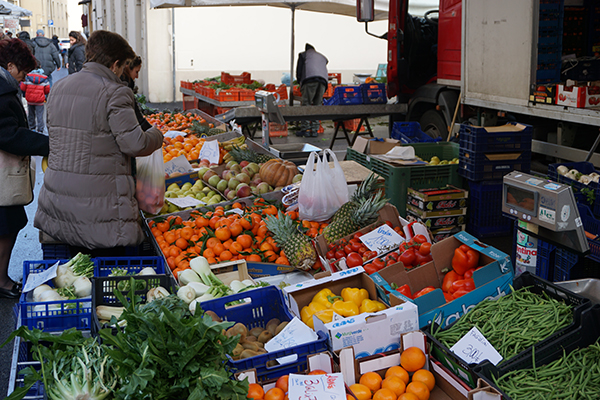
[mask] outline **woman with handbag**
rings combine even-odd
[[[27,224],[27,217],[24,206],[32,202],[35,170],[30,167],[32,155],[47,156],[49,151],[48,137],[28,129],[27,117],[18,93],[19,83],[23,81],[28,73],[36,68],[37,62],[25,43],[18,39],[0,40],[0,188],[0,257],[0,298],[18,298],[21,293],[20,284],[13,282],[8,275],[9,260],[19,232]]]
[[[99,253],[91,250],[109,249],[114,256],[125,247],[139,245],[145,238],[139,222],[140,215],[138,204],[135,198],[135,185],[132,169],[132,158],[151,154],[162,147],[163,135],[157,128],[153,127],[145,131],[140,127],[135,114],[133,92],[119,79],[127,62],[135,57],[135,53],[124,38],[110,31],[97,30],[91,34],[85,48],[86,61],[81,71],[60,80],[53,87],[53,93],[47,105],[50,142],[50,153],[43,186],[40,193],[34,226],[59,241],[86,250],[93,256]]]

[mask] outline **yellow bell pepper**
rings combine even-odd
[[[328,323],[332,322],[333,316],[333,310],[331,309],[327,309],[325,310],[319,311],[314,314],[314,316],[318,318],[324,323]]]
[[[366,289],[350,288],[345,288],[341,290],[341,295],[344,301],[353,301],[357,307],[360,307],[364,299],[369,299],[369,294]]]
[[[360,313],[370,313],[384,310],[386,308],[385,304],[382,303],[378,301],[374,300],[364,299],[359,309]]]
[[[340,299],[340,297],[335,295],[331,290],[326,288],[327,289],[323,289],[316,294],[313,298],[311,302],[319,303],[323,305],[327,308],[331,308],[334,301],[338,299]]]
[[[354,301],[347,301],[339,300],[334,302],[332,306],[332,310],[336,313],[344,317],[354,316],[359,314],[359,308]]]
[[[317,312],[322,311],[328,309],[324,305],[315,302],[311,302],[308,306],[303,307],[301,311],[301,319],[305,324],[314,329],[312,316]]]

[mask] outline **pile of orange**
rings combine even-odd
[[[301,231],[309,237],[314,238],[319,235],[323,233],[323,229],[329,224],[326,222],[320,222],[305,220],[299,220],[299,211],[287,211],[286,215],[290,216],[290,218],[298,223],[301,227]]]
[[[190,112],[186,113],[180,113],[160,112],[147,116],[146,118],[149,123],[156,126],[163,134],[170,130],[180,131],[188,133],[192,132],[188,129],[194,121],[198,121],[202,124],[206,124],[206,120],[200,116]],[[211,129],[215,126],[212,124],[207,124]]]
[[[195,160],[199,159],[199,155],[205,140],[199,138],[194,135],[189,135],[184,138],[183,136],[179,136],[172,138],[165,137],[162,150],[164,163],[181,155],[185,156],[187,160]]]
[[[278,378],[274,387],[266,391],[263,388],[260,384],[252,383],[249,386],[249,390],[247,396],[248,399],[253,400],[288,400],[288,389],[289,375],[285,375]],[[308,373],[308,375],[322,375],[327,373],[323,370],[317,369]],[[354,400],[349,395],[348,399]]]
[[[435,379],[432,373],[424,369],[426,358],[424,353],[418,347],[410,347],[402,352],[401,357],[401,366],[393,366],[387,370],[384,377],[375,372],[367,372],[360,377],[359,383],[351,385],[350,389],[358,400],[428,400],[431,392],[435,386]],[[413,372],[412,377],[410,376],[409,372]]]

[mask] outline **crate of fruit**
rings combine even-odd
[[[267,342],[271,337],[275,336],[283,329],[281,324],[292,321],[293,317],[286,306],[281,291],[272,286],[271,286],[229,296],[225,299],[217,299],[201,303],[203,310],[213,312],[223,320],[236,323],[233,328],[240,330],[246,336],[257,336],[253,342]],[[262,350],[255,349],[245,354],[249,358],[237,359],[230,359],[230,364],[234,370],[241,371],[251,369],[256,369],[258,378],[261,382],[291,373],[303,373],[307,367],[307,358],[310,354],[314,354],[325,351],[327,347],[327,338],[323,333],[319,333],[317,339],[307,343],[296,345],[267,353]],[[228,306],[232,302],[243,301],[235,306]],[[251,345],[243,346],[244,350]],[[261,349],[265,347],[263,343],[263,347],[255,346]],[[238,353],[234,349],[234,354]]]

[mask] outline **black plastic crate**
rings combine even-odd
[[[527,287],[529,291],[538,294],[546,293],[550,297],[563,301],[568,304],[573,306],[573,321],[570,325],[565,327],[549,336],[535,345],[524,350],[515,356],[508,360],[504,360],[496,368],[503,373],[515,363],[524,358],[531,357],[533,351],[536,351],[536,357],[538,349],[544,349],[549,347],[553,343],[563,338],[569,337],[569,334],[578,329],[582,324],[584,312],[592,307],[590,300],[586,298],[529,273],[525,272],[514,280],[513,287],[516,290]],[[438,330],[438,323],[433,323],[427,326],[423,330],[432,346],[433,355],[437,352],[447,359],[452,361],[456,364],[454,368],[458,368],[472,381],[476,381],[478,376],[475,372],[476,366],[481,366],[484,362],[477,364],[468,364],[456,356],[443,344],[433,337],[432,330]],[[453,324],[444,329],[450,329]],[[437,359],[441,361],[438,355]]]
[[[557,173],[557,168],[562,165],[563,165],[570,170],[575,169],[581,173],[588,174],[595,172],[599,173],[595,168],[593,164],[588,162],[573,162],[569,163],[559,163],[549,164],[548,169],[548,178],[560,183],[571,186],[575,199],[577,203],[589,206],[593,214],[600,215],[600,184],[595,182],[591,182],[587,185],[566,177]]]
[[[515,127],[516,123],[511,123],[506,125],[506,131],[501,131],[489,130],[489,127],[478,127],[465,124],[461,124],[459,132],[460,142],[460,148],[471,151],[492,153],[490,152],[505,152],[526,151],[531,149],[532,126],[524,124],[517,124],[525,127],[523,130],[515,132],[510,130],[509,124]]]
[[[535,353],[525,354],[514,359],[509,365],[499,368],[487,361],[474,368],[475,375],[485,381],[493,387],[500,391],[504,400],[510,400],[512,399],[496,386],[493,378],[498,378],[511,371],[532,369],[533,367],[538,368],[544,365],[548,364],[577,349],[584,348],[596,342],[600,337],[600,305],[596,305],[582,312],[581,320],[581,324],[570,332],[559,337],[545,344],[545,346],[535,347]]]
[[[520,154],[517,158],[496,160],[492,159],[491,155],[476,156],[468,157],[469,153],[461,149],[459,155],[459,165],[458,174],[471,181],[495,180],[502,179],[507,174],[515,170],[523,172],[529,173],[531,164],[531,152],[525,152]]]
[[[556,251],[554,271],[554,281],[556,282],[588,278],[600,278],[600,257],[594,256],[595,255],[582,256],[575,254],[565,249],[557,249]]]

